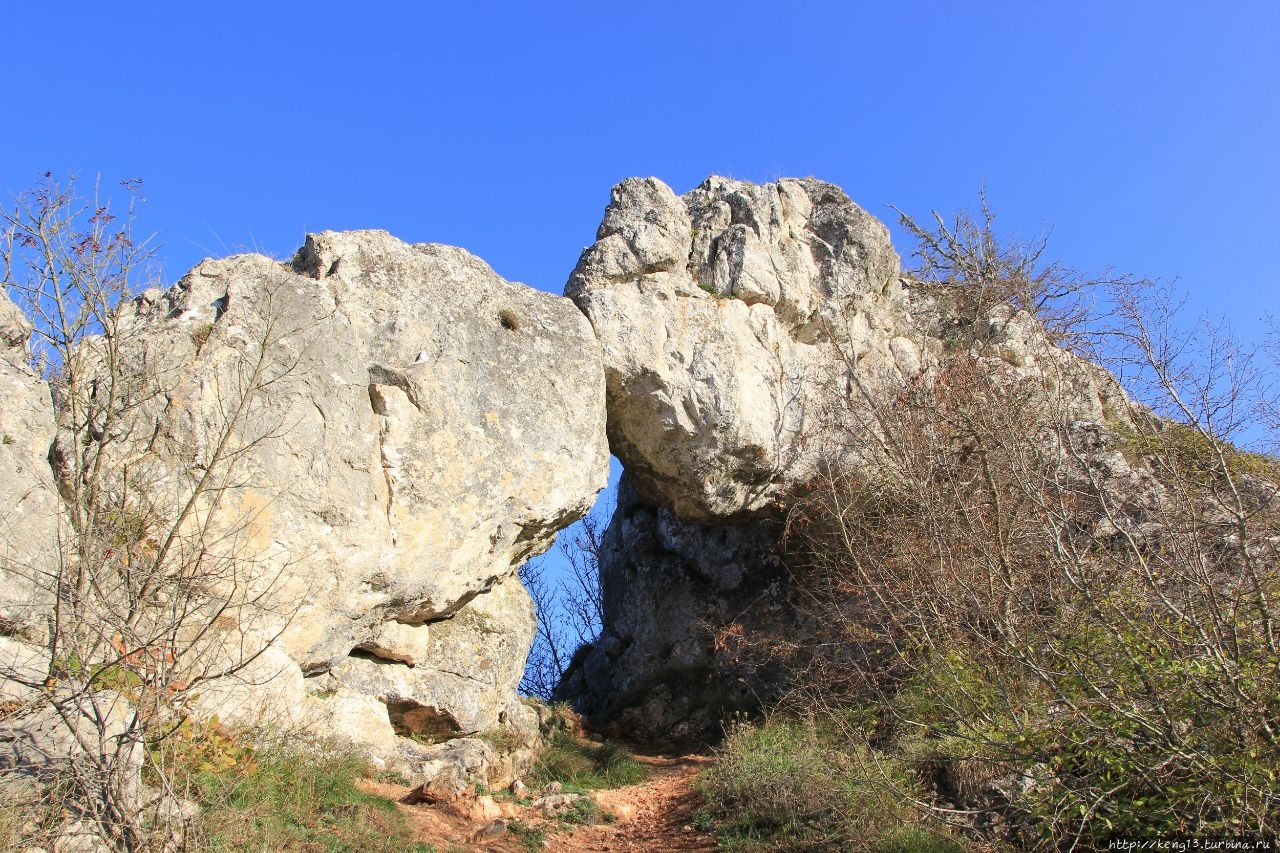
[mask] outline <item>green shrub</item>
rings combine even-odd
[[[916,817],[907,800],[919,792],[902,764],[859,744],[846,743],[836,728],[811,719],[798,721],[776,718],[760,725],[738,724],[731,729],[718,752],[716,763],[698,779],[698,791],[707,803],[706,815],[700,822],[706,826],[718,819],[722,844],[747,849],[843,850],[898,836],[893,834],[914,825]]]
[[[589,796],[585,796],[573,802],[568,810],[558,817],[561,823],[572,825],[592,825],[608,820],[602,813],[599,803]]]
[[[518,821],[512,821],[507,828],[509,833],[530,853],[536,853],[541,850],[546,839],[546,831],[544,827],[532,825]]]

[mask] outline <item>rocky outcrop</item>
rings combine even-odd
[[[629,179],[615,187],[595,244],[584,252],[565,290],[591,320],[603,347],[608,391],[610,445],[632,478],[639,497],[690,521],[723,521],[775,515],[788,490],[812,475],[821,443],[830,436],[825,397],[850,368],[867,377],[915,375],[926,362],[921,333],[913,323],[887,227],[851,202],[837,186],[814,180],[787,180],[761,186],[713,177],[681,198],[656,179]]]
[[[308,674],[332,670],[354,650],[405,662],[421,642],[410,629],[451,617],[552,542],[557,531],[584,513],[605,481],[607,465],[597,350],[589,327],[567,301],[501,279],[482,262],[459,248],[404,244],[382,231],[313,234],[289,266],[252,254],[202,263],[170,291],[143,294],[127,349],[137,376],[166,385],[162,401],[142,409],[157,434],[139,466],[150,466],[148,482],[179,480],[203,469],[236,406],[244,409],[234,431],[239,483],[229,495],[259,558],[281,566],[302,603],[281,642]],[[260,387],[245,395],[250,368]]]
[[[202,685],[198,701],[227,721],[268,722],[281,731],[299,727],[360,742],[377,758],[404,767],[429,764],[428,745],[504,727],[506,742],[536,739],[537,717],[515,695],[535,626],[531,602],[514,574],[521,563],[549,547],[558,531],[587,512],[608,477],[603,381],[598,344],[588,322],[569,300],[505,281],[467,251],[435,244],[407,245],[382,231],[313,234],[290,263],[250,254],[201,263],[169,291],[147,290],[131,305],[120,339],[120,387],[129,389],[101,447],[110,487],[128,495],[123,505],[144,532],[153,521],[177,518],[193,494],[199,496],[183,530],[213,567],[201,583],[236,599],[211,628],[231,639],[202,654],[210,670],[237,668],[236,676]],[[74,442],[85,438],[67,428],[54,440],[52,480],[47,460],[54,424],[46,388],[5,351],[1,490],[7,525],[22,518],[22,533],[0,536],[8,550],[34,543],[29,518],[73,477]],[[129,545],[131,558],[144,560],[161,544],[148,539]],[[25,336],[5,314],[4,341]],[[85,358],[102,355],[91,340]]]
[[[872,412],[911,382],[931,382],[941,364],[959,353],[1014,380],[1042,383],[1067,405],[1080,430],[1129,418],[1129,402],[1109,372],[1055,345],[1035,317],[996,303],[976,317],[959,315],[945,293],[902,276],[887,228],[832,185],[811,179],[757,185],[713,177],[682,197],[655,179],[629,179],[615,187],[594,245],[585,250],[565,289],[589,318],[602,343],[607,381],[609,442],[626,470],[618,509],[604,537],[599,563],[604,594],[604,629],[597,643],[580,651],[559,691],[597,723],[665,743],[713,739],[723,713],[771,698],[786,687],[785,676],[749,652],[754,638],[771,635],[802,643],[804,626],[795,619],[779,521],[825,457],[863,464],[867,432],[877,430]]]
[[[149,290],[130,305],[118,357],[128,394],[109,437],[56,428],[48,389],[26,366],[27,327],[9,302],[0,300],[0,654],[26,661],[38,643],[58,520],[57,484],[66,492],[77,447],[98,446],[137,531],[191,509],[183,537],[197,524],[233,575],[240,606],[216,626],[233,638],[211,657],[215,670],[233,653],[250,659],[238,676],[201,686],[200,703],[221,717],[338,733],[401,767],[459,767],[464,776],[515,772],[478,734],[497,728],[523,751],[536,739],[536,715],[514,695],[534,629],[533,609],[514,571],[587,510],[606,480],[610,448],[627,470],[600,561],[606,613],[601,640],[578,656],[562,690],[598,721],[670,741],[698,742],[714,730],[721,711],[766,699],[784,686],[782,676],[741,653],[752,631],[796,631],[779,531],[795,494],[833,453],[858,461],[870,406],[912,381],[927,382],[956,349],[1023,379],[1051,377],[1082,433],[1127,414],[1125,397],[1106,372],[1055,346],[1032,316],[998,305],[960,327],[945,297],[903,276],[887,228],[831,184],[807,178],[763,185],[713,178],[681,197],[655,179],[629,179],[615,188],[597,237],[569,278],[565,300],[508,282],[461,248],[404,244],[382,231],[314,234],[288,263],[250,254],[201,263],[170,291]],[[144,560],[159,546],[140,533],[123,558]]]
[[[580,651],[559,688],[557,698],[569,700],[594,725],[618,736],[647,738],[673,748],[696,748],[717,738],[725,714],[756,709],[786,684],[784,676],[740,647],[748,635],[784,632],[795,626],[787,599],[790,589],[786,566],[777,548],[782,524],[768,519],[745,523],[703,524],[681,521],[670,509],[647,504],[637,494],[628,471],[620,482],[617,509],[601,541],[600,562],[605,629],[597,642]]]
[[[529,727],[515,693],[533,633],[533,607],[513,573],[524,560],[548,548],[559,530],[586,512],[608,476],[598,347],[587,323],[569,301],[504,281],[476,257],[450,246],[405,244],[381,231],[312,234],[290,265],[251,255],[202,263],[171,292],[144,294],[129,344],[141,374],[177,377],[163,410],[147,411],[158,437],[146,462],[164,470],[152,482],[194,476],[230,410],[240,403],[246,362],[270,383],[236,429],[240,483],[223,501],[255,559],[282,580],[273,600],[288,619],[277,642],[298,669],[312,710],[370,744],[391,745],[400,737],[430,744],[500,726]]]
[[[33,327],[0,289],[0,634],[40,642],[45,629],[40,618],[47,605],[57,540],[59,502],[48,464],[48,452],[54,436],[55,425],[49,388],[28,366],[28,341]]]
[[[591,320],[603,347],[608,393],[608,425],[611,447],[626,468],[617,511],[604,537],[600,561],[605,626],[598,643],[580,652],[559,690],[596,723],[657,741],[693,744],[715,738],[723,714],[763,702],[784,685],[782,677],[741,652],[746,633],[793,628],[788,577],[780,552],[781,520],[796,487],[813,477],[823,455],[848,444],[848,427],[834,403],[857,381],[868,387],[891,387],[930,369],[939,345],[918,322],[887,229],[833,185],[810,179],[759,185],[713,177],[681,198],[656,179],[628,179],[615,188],[594,245],[584,252],[565,290]]]

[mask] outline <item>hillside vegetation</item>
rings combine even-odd
[[[907,383],[886,403],[846,407],[852,434],[865,443],[856,459],[833,457],[797,503],[788,523],[799,607],[819,630],[801,643],[762,639],[752,655],[785,659],[800,672],[795,688],[767,722],[733,727],[702,787],[727,842],[749,849],[1104,849],[1114,840],[1196,834],[1266,836],[1280,830],[1280,669],[1275,622],[1280,584],[1280,459],[1236,445],[1275,448],[1277,410],[1271,361],[1202,326],[1176,339],[1167,301],[1148,283],[1122,280],[1108,290],[1113,325],[1057,327],[1060,339],[1093,331],[1101,352],[1127,367],[1143,400],[1099,427],[1074,418],[1069,374],[1051,367],[1032,374],[983,343],[981,330],[959,322],[944,367],[926,381]],[[966,304],[994,297],[1035,308],[1037,253],[997,243],[989,217],[927,231],[909,223],[923,241],[922,295]]]

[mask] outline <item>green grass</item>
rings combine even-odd
[[[535,853],[543,849],[543,844],[546,839],[546,832],[545,828],[528,824],[518,821],[513,821],[508,827],[508,832],[530,853]]]
[[[236,773],[210,771],[198,772],[191,778],[198,800],[205,809],[199,828],[207,849],[229,853],[269,850],[313,853],[434,853],[434,846],[414,843],[410,826],[393,802],[359,791],[355,785],[369,770],[363,759],[355,755],[321,756],[285,749],[275,749],[258,753],[250,770]]]
[[[870,750],[865,744],[844,742],[837,729],[811,720],[774,719],[759,725],[742,724],[732,728],[718,752],[716,763],[698,779],[698,790],[707,807],[694,815],[697,829],[717,831],[720,847],[745,851],[870,849],[882,853],[948,853],[962,849],[951,840],[918,826],[918,816],[907,803],[916,793],[914,780],[903,764]]]
[[[886,833],[872,848],[872,853],[962,853],[964,848],[954,840],[917,827],[907,827]]]
[[[609,823],[612,816],[603,813],[598,802],[589,796],[584,796],[572,804],[568,810],[557,818],[562,825],[592,825],[604,822]]]
[[[547,749],[535,765],[529,777],[534,787],[540,787],[552,782],[558,782],[568,791],[585,793],[592,790],[614,788],[639,783],[648,777],[648,769],[628,752],[615,744],[607,743],[597,745],[581,740],[564,730],[554,732],[550,737]]]

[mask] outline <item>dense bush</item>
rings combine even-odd
[[[787,720],[780,717],[759,725],[741,723],[732,727],[717,753],[717,763],[699,778],[699,790],[723,846],[762,850],[955,850],[959,848],[943,836],[916,826],[919,816],[903,796],[916,788],[904,763],[846,740],[829,721]]]
[[[970,345],[940,352],[938,369],[924,378],[834,395],[857,450],[832,457],[797,505],[789,527],[799,566],[801,601],[818,633],[787,653],[806,673],[795,704],[842,719],[859,709],[858,736],[908,763],[928,792],[921,807],[965,824],[976,838],[1028,848],[1104,849],[1112,838],[1173,833],[1274,834],[1280,829],[1280,656],[1275,625],[1280,584],[1280,462],[1272,455],[1280,429],[1272,366],[1211,328],[1196,328],[1180,339],[1165,300],[1126,280],[1112,294],[1116,324],[1104,337],[1114,364],[1123,365],[1146,406],[1128,404],[1100,369],[1056,348],[1009,356],[979,322]],[[926,272],[953,291],[978,286],[982,312],[993,298],[1038,313],[1036,294],[1052,293],[1015,252],[1012,265],[991,237],[986,220],[925,241]]]
[[[1234,834],[1274,832],[1280,823],[1275,767],[1280,766],[1280,663],[1273,628],[1277,590],[1277,487],[1267,457],[1242,453],[1194,424],[1172,425],[1144,415],[1110,432],[1081,432],[1043,386],[961,356],[930,384],[909,388],[877,417],[879,466],[831,470],[793,521],[811,552],[808,604],[831,652],[809,656],[808,701],[829,709],[874,705],[881,745],[901,755],[915,750],[934,788],[934,804],[974,813],[973,828],[1020,845],[1104,847],[1110,837],[1194,831]],[[961,786],[956,768],[978,777]]]

